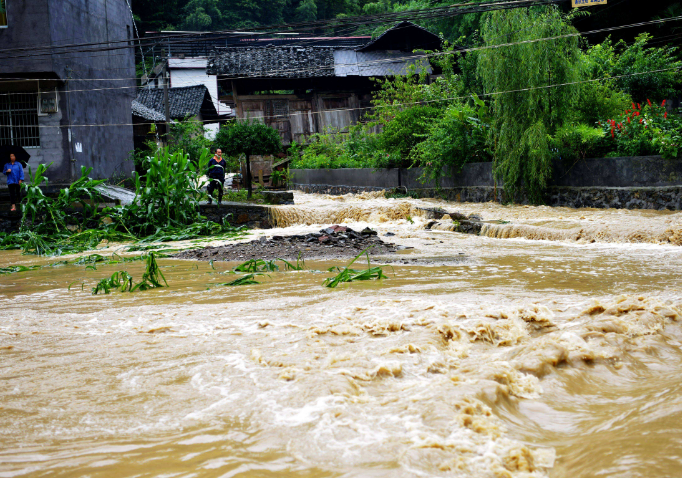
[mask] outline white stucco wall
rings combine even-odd
[[[231,108],[228,106],[219,102],[218,97],[218,89],[217,76],[206,74],[207,58],[199,58],[177,59],[171,58],[169,61],[169,70],[172,87],[181,87],[199,85],[206,85],[218,114],[227,114],[231,112]],[[206,138],[213,139],[219,128],[219,124],[206,124],[207,133]]]

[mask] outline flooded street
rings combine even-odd
[[[97,266],[97,271],[73,264],[48,266],[64,258],[38,258],[13,251],[0,252],[0,266],[39,264],[47,267],[0,277],[0,476],[134,477],[549,477],[556,478],[677,476],[682,465],[682,273],[682,212],[601,210],[447,203],[435,200],[386,199],[377,194],[334,197],[296,193],[296,206],[281,206],[272,212],[278,229],[250,231],[244,242],[263,236],[309,233],[331,224],[374,228],[381,237],[408,248],[383,268],[389,279],[345,284],[333,290],[322,286],[329,267],[346,265],[347,261],[307,260],[305,271],[274,272],[258,278],[260,285],[224,287],[236,262],[207,263],[166,258],[158,260],[170,287],[134,293],[90,294],[94,283],[120,269],[140,279],[143,262]],[[427,231],[420,207],[442,207],[488,221],[480,236],[450,232],[445,226]],[[98,252],[105,255],[119,250],[114,245]]]

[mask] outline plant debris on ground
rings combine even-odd
[[[244,230],[225,223],[214,223],[199,214],[199,201],[206,194],[201,191],[205,182],[201,178],[210,157],[208,150],[204,151],[196,162],[190,161],[189,156],[181,152],[170,153],[166,148],[143,160],[144,178],[135,173],[134,180],[136,194],[131,204],[113,207],[101,207],[102,197],[97,188],[105,181],[89,179],[92,168],[81,167],[81,177],[68,187],[61,190],[56,198],[46,196],[41,188],[47,181],[45,174],[50,165],[40,164],[34,172],[29,168],[30,181],[24,184],[24,197],[20,232],[0,234],[0,250],[21,249],[23,253],[44,256],[76,253],[97,248],[103,242],[133,242],[130,251],[162,247],[157,243],[211,237],[215,239],[235,238],[245,234]]]
[[[172,257],[184,259],[223,261],[246,261],[255,260],[270,261],[278,259],[296,260],[300,256],[306,259],[317,258],[339,258],[354,257],[360,252],[371,246],[370,254],[375,255],[394,253],[403,248],[389,242],[385,242],[378,236],[376,231],[367,228],[359,232],[345,226],[334,225],[323,229],[318,232],[302,235],[262,237],[253,241],[181,252]]]

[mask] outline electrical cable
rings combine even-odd
[[[593,79],[584,80],[523,88],[498,92],[481,93],[476,96],[480,97],[499,96],[499,95],[532,91],[597,82],[670,71],[682,71],[680,67],[669,68],[640,72],[636,72]],[[250,119],[265,119],[288,118],[298,115],[323,114],[337,112],[366,110],[380,108],[420,105],[424,104],[458,100],[471,98],[473,94],[468,95],[436,99],[405,103],[395,103],[388,105],[377,105],[365,107],[343,108],[312,112],[308,111],[303,111],[286,115],[276,115],[260,116]],[[156,124],[159,122],[150,122],[146,123],[122,123],[100,124],[71,124],[70,127],[115,127],[139,125],[149,125]],[[33,125],[34,128],[66,128],[70,125]],[[201,123],[215,123],[215,120],[195,120]],[[249,120],[249,118],[235,118],[236,121],[240,121]],[[0,127],[11,127],[11,125],[0,125]]]
[[[390,21],[402,18],[409,20],[440,18],[444,16],[456,16],[471,12],[471,8],[477,11],[491,11],[510,8],[524,8],[537,5],[548,5],[561,3],[567,0],[513,0],[485,3],[473,2],[430,9],[414,10],[373,15],[324,20],[314,22],[294,23],[284,24],[271,27],[262,27],[254,28],[254,35],[260,35],[282,33],[289,33],[281,29],[296,28],[299,32],[326,26],[331,29],[332,24],[359,26]],[[32,56],[40,56],[58,54],[54,49],[80,48],[90,46],[107,45],[107,47],[99,49],[77,50],[81,52],[106,51],[124,48],[136,47],[129,44],[130,40],[116,40],[118,41],[102,42],[76,43],[65,45],[38,45],[0,50],[0,55],[10,52],[32,51]],[[160,38],[176,41],[205,41],[205,35],[227,35],[227,37],[244,36],[243,32],[226,30],[222,31],[181,33]],[[144,44],[159,43],[159,37]],[[261,30],[271,30],[276,28],[280,30],[273,32],[267,31],[257,32]],[[22,58],[22,56],[11,57],[5,56],[4,59],[17,58]],[[35,51],[40,49],[50,50],[42,53]],[[126,43],[120,46],[109,46],[120,43]],[[193,39],[185,39],[189,37],[201,37]]]
[[[448,55],[465,53],[541,42],[575,37],[600,33],[636,27],[682,20],[682,16],[672,18],[655,20],[611,27],[583,32],[578,32],[555,36],[504,43],[499,44],[465,48],[445,52],[415,53],[400,57],[394,57],[386,59],[370,60],[364,62],[337,64],[327,67],[315,67],[299,69],[293,69],[263,70],[262,73],[272,72],[277,74],[319,71],[321,69],[332,69],[338,67],[361,65],[374,65],[384,63],[392,63],[398,61],[421,59],[426,59]],[[132,78],[77,79],[81,81],[120,81],[138,79]],[[230,79],[240,79],[267,78],[267,76],[261,76],[247,75],[243,76],[227,77]],[[0,81],[37,81],[40,79],[30,78],[28,79],[1,79]],[[103,88],[88,90],[71,90],[74,91],[99,91]],[[138,88],[144,88],[139,86],[132,87],[120,87],[121,89]],[[54,78],[41,79],[47,81],[55,81]],[[108,89],[117,89],[117,87],[113,87]]]

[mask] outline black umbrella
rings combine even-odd
[[[14,154],[17,161],[21,163],[24,168],[26,169],[27,163],[31,156],[23,147],[14,145],[0,145],[0,163],[5,164],[10,161],[9,154]]]

